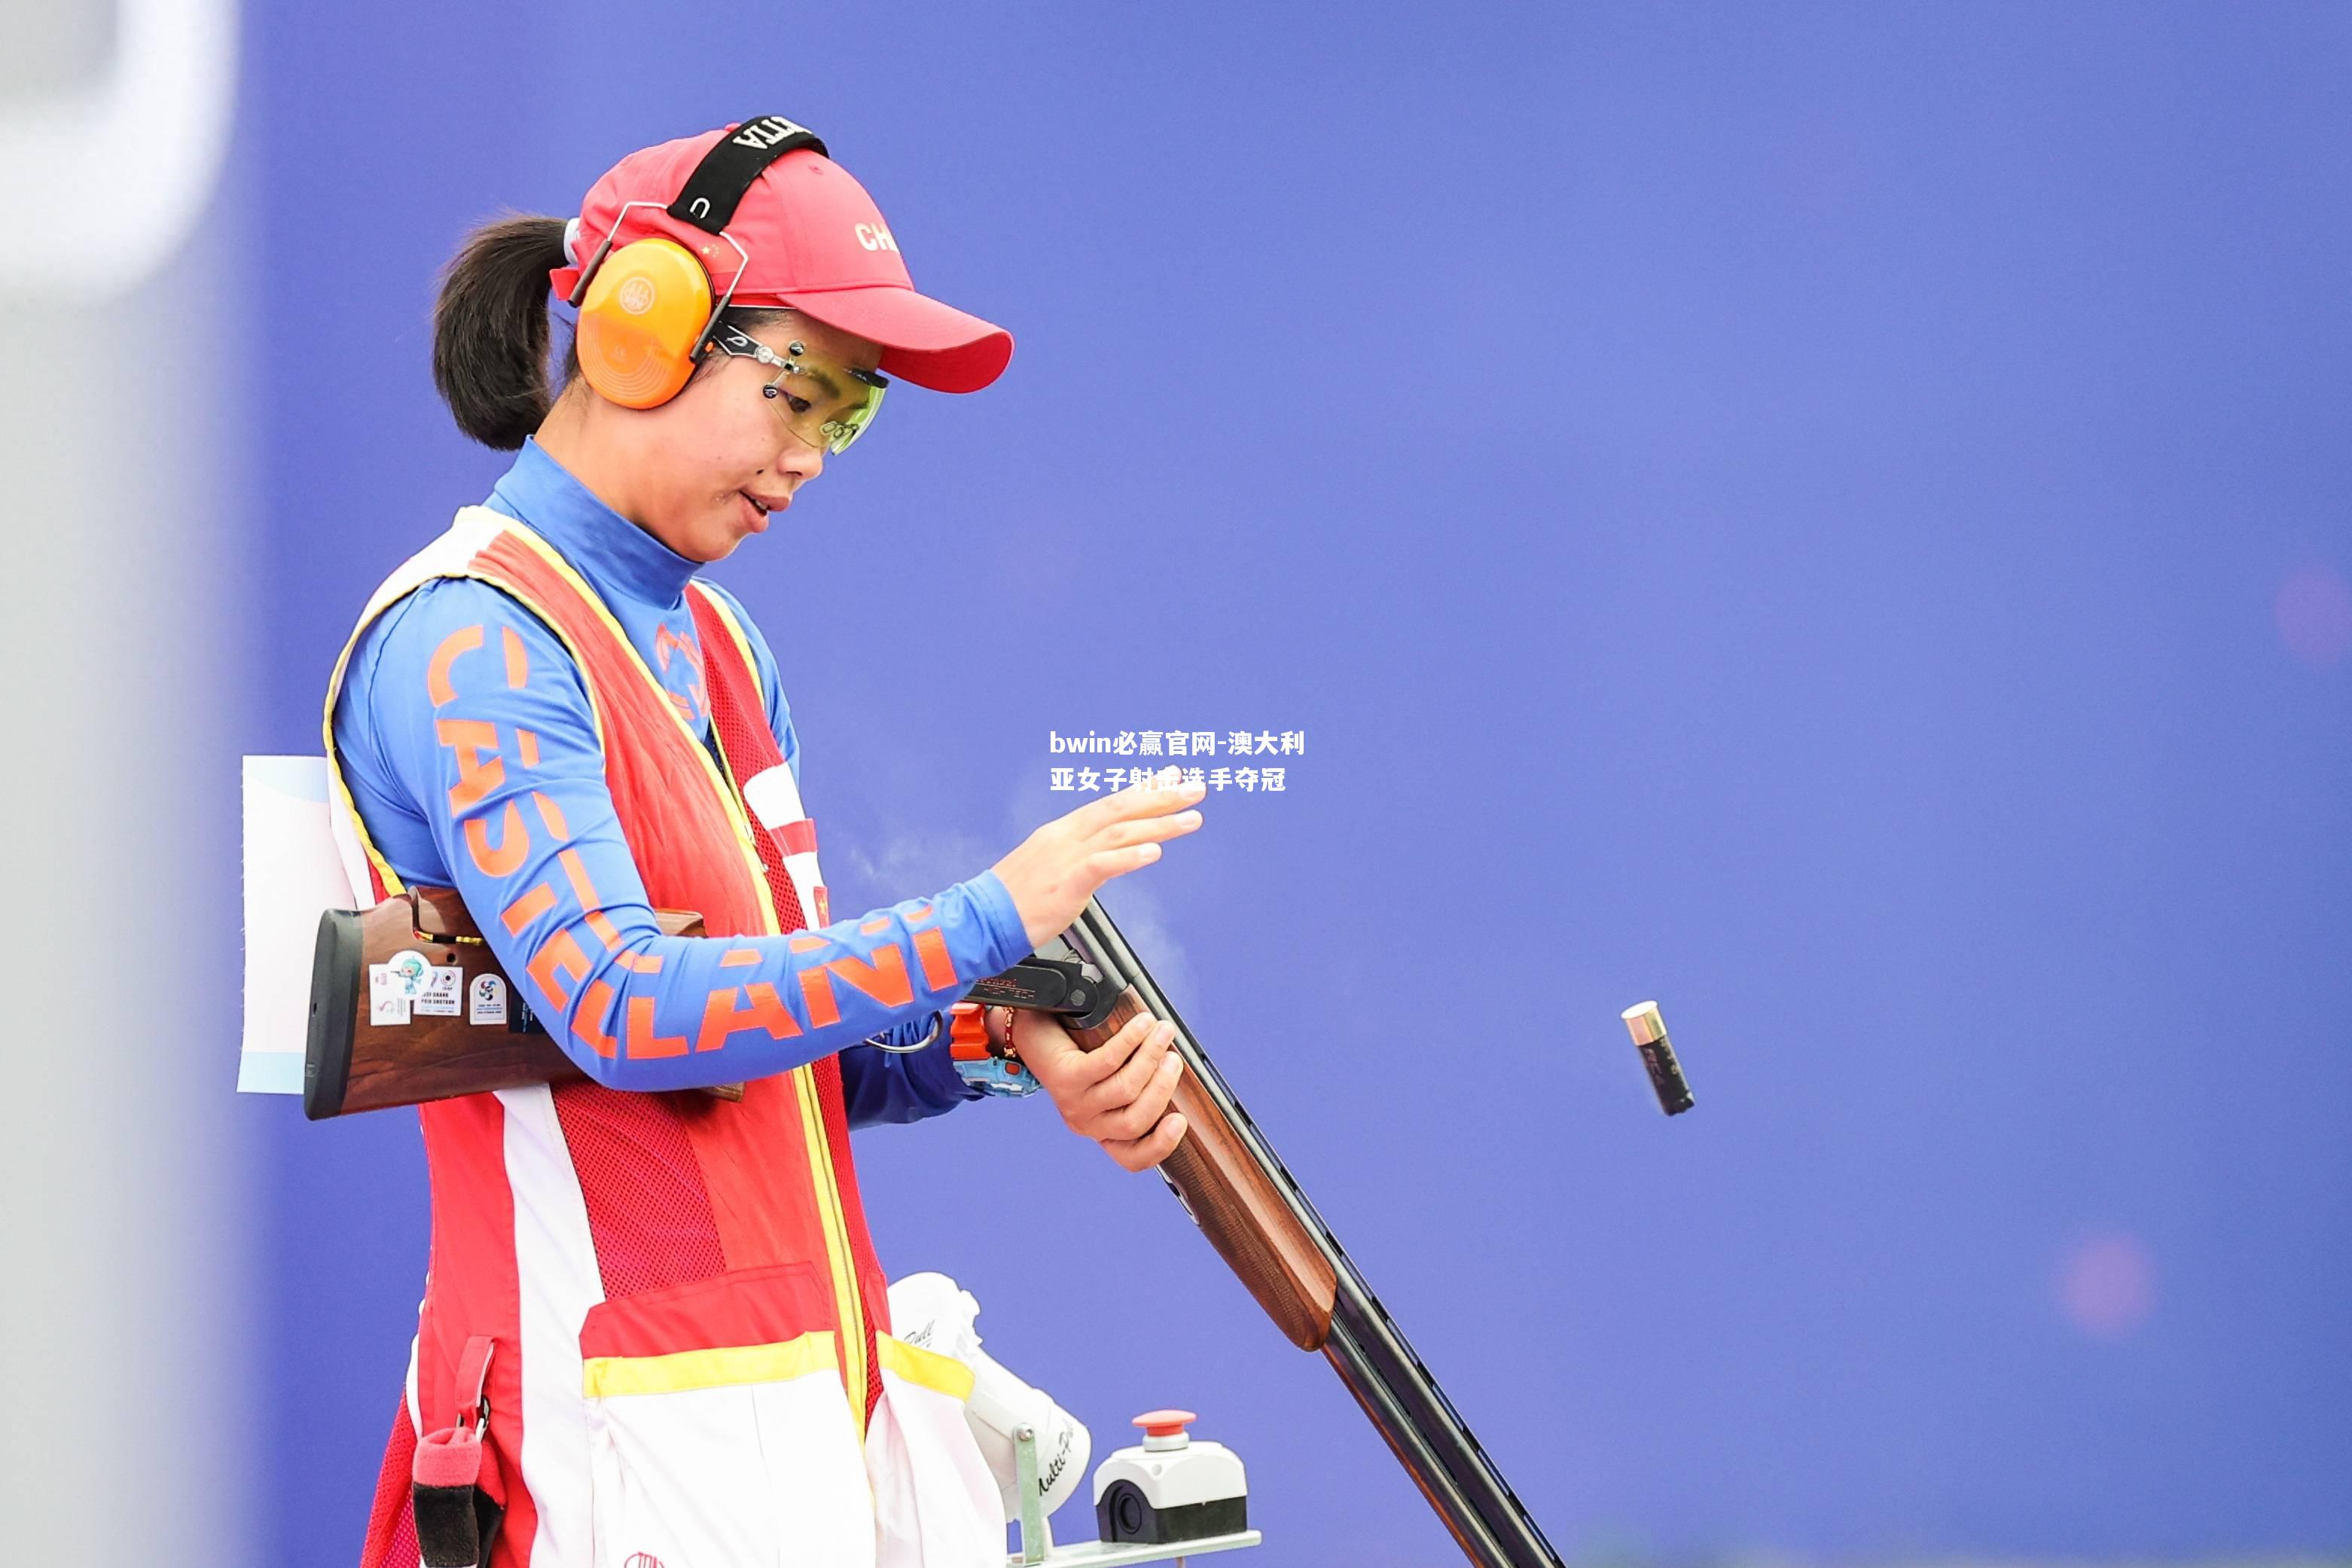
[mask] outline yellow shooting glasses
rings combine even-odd
[[[724,320],[710,330],[710,345],[728,356],[748,358],[778,372],[761,389],[790,432],[810,447],[839,454],[848,449],[872,423],[890,383],[877,373],[851,366],[831,364],[809,353],[803,342],[791,340],[781,353]]]

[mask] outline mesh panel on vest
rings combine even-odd
[[[706,681],[712,701],[712,721],[725,756],[736,776],[732,783],[740,796],[740,785],[753,760],[776,749],[772,734],[767,748],[758,748],[745,710],[750,696],[735,689],[733,660],[705,653]],[[808,921],[772,832],[761,826],[757,816],[745,808],[777,912],[780,929],[787,933],[806,928]],[[701,638],[706,646],[727,635],[722,628],[714,636],[707,632]]]
[[[414,1507],[404,1507],[386,1552],[380,1568],[421,1568],[421,1549],[416,1536]]]
[[[724,1271],[723,1250],[698,1161],[668,1095],[615,1091],[593,1084],[572,1083],[551,1089],[552,1100],[583,1198],[604,1294],[609,1300],[707,1279]]]
[[[419,1558],[411,1504],[412,1468],[416,1441],[403,1391],[377,1484],[362,1554],[362,1568],[417,1568]]]

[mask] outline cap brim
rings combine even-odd
[[[981,391],[1000,376],[1009,362],[1013,345],[1011,334],[996,325],[903,287],[877,286],[821,291],[794,291],[786,301],[819,321],[880,344],[884,350],[879,367],[886,374],[931,390],[949,393]]]

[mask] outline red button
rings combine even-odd
[[[1132,1425],[1142,1427],[1148,1436],[1168,1436],[1182,1435],[1188,1424],[1198,1419],[1195,1413],[1183,1410],[1163,1409],[1146,1413],[1132,1419]]]

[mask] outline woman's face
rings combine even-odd
[[[789,374],[751,359],[715,353],[676,398],[652,410],[629,411],[599,402],[596,437],[610,489],[605,500],[680,556],[699,563],[718,562],[791,505],[799,489],[821,474],[827,453],[809,438],[825,418],[857,408],[866,389],[845,374],[850,367],[872,372],[879,360],[879,346],[793,312],[744,326],[751,337],[781,355],[803,344],[802,374]],[[779,395],[762,395],[772,382]]]

